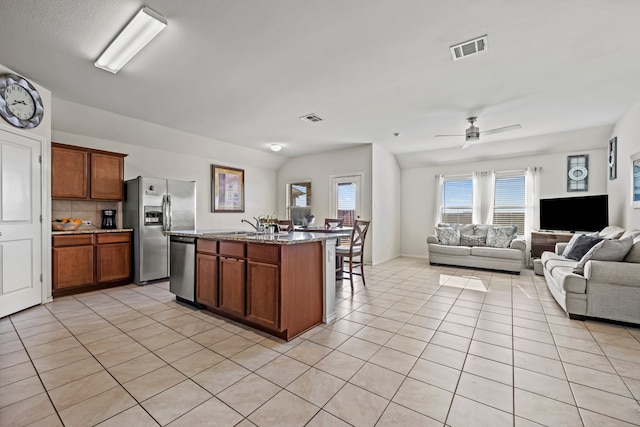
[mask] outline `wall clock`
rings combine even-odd
[[[27,129],[34,128],[39,125],[42,120],[44,112],[43,103],[39,93],[27,80],[20,76],[13,74],[2,74],[0,77],[0,114],[7,122],[16,127]]]
[[[568,156],[567,161],[568,176],[567,181],[567,192],[578,191],[588,191],[588,155],[577,155],[575,156]]]

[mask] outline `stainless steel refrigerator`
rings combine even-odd
[[[172,230],[195,230],[196,186],[194,181],[181,181],[141,177],[125,181],[125,200],[123,204],[123,222],[124,228],[133,228],[134,282],[140,286],[156,280],[167,279],[170,275],[170,240],[166,232]]]

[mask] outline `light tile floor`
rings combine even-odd
[[[543,279],[526,269],[520,275],[431,266],[424,259],[398,258],[366,269],[368,287],[356,281],[353,294],[348,281],[337,285],[337,322],[316,327],[288,343],[222,318],[177,304],[166,283],[138,287],[134,285],[56,299],[51,303],[0,319],[0,426],[37,425],[100,426],[253,426],[539,426],[640,426],[640,329],[599,322],[569,320],[548,293]]]

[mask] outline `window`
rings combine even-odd
[[[525,178],[524,174],[501,174],[496,174],[495,183],[493,215],[493,224],[498,225],[517,225],[519,234],[524,234],[525,226],[525,205],[526,201]]]
[[[442,204],[441,221],[444,223],[472,223],[473,201],[473,185],[471,177],[465,178],[445,178],[442,191]]]
[[[352,183],[339,183],[337,188],[338,192],[337,198],[338,212],[337,217],[343,219],[344,221],[343,225],[347,227],[352,227],[355,223],[356,201],[356,186]]]
[[[312,199],[311,194],[311,182],[300,182],[298,183],[294,183],[288,184],[287,198],[288,200],[288,214],[294,225],[303,225],[303,220],[306,214],[311,214],[311,203]]]

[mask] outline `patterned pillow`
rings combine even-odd
[[[459,245],[460,241],[460,230],[456,227],[436,227],[435,229],[437,237],[441,244],[446,245],[451,245],[455,246]]]
[[[471,246],[469,247],[478,246],[486,246],[486,236],[478,235],[471,235],[461,234],[460,239],[460,246]]]
[[[486,246],[490,247],[503,248],[508,248],[513,240],[516,236],[517,226],[492,226],[488,229],[486,241]]]

